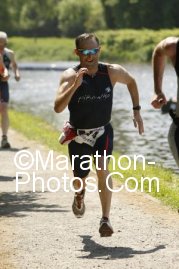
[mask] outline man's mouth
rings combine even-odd
[[[93,59],[87,59],[87,62],[93,62]]]

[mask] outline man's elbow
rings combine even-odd
[[[131,85],[131,87],[136,86],[136,81],[134,77],[131,77],[130,80],[127,85],[128,85],[129,88]]]
[[[64,108],[56,104],[54,106],[54,111],[57,113],[61,113],[64,109]]]
[[[54,111],[57,113],[60,113],[62,111],[59,109],[60,108],[55,105],[54,107]]]

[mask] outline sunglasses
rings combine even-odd
[[[82,54],[86,56],[89,55],[93,55],[97,54],[97,53],[99,50],[99,48],[95,48],[93,49],[78,49],[78,51]]]

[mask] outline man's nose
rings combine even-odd
[[[87,55],[88,59],[92,58],[92,54],[90,53]]]

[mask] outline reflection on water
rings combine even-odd
[[[171,167],[177,170],[175,163],[169,149],[167,138],[169,127],[171,123],[170,115],[163,115],[157,110],[152,109],[150,102],[152,97],[153,91],[152,70],[150,65],[131,65],[125,67],[135,76],[140,92],[142,110],[141,112],[143,117],[145,128],[145,133],[143,136],[139,136],[136,129],[134,128],[132,118],[132,105],[127,88],[121,84],[115,86],[114,93],[114,97],[112,118],[112,122],[114,129],[115,136],[114,143],[114,147],[116,151],[122,154],[127,154],[131,156],[135,154],[143,154],[147,161],[154,161],[158,164],[162,164],[166,167]],[[11,104],[20,110],[30,112],[40,116],[52,124],[58,129],[61,129],[63,123],[68,117],[68,112],[67,108],[62,114],[56,114],[53,110],[53,105],[60,78],[61,72],[57,71],[21,71],[22,78],[20,82],[16,82],[12,79],[10,80],[11,96]],[[168,98],[176,96],[176,77],[173,68],[169,66],[165,73],[163,85],[164,90]]]

